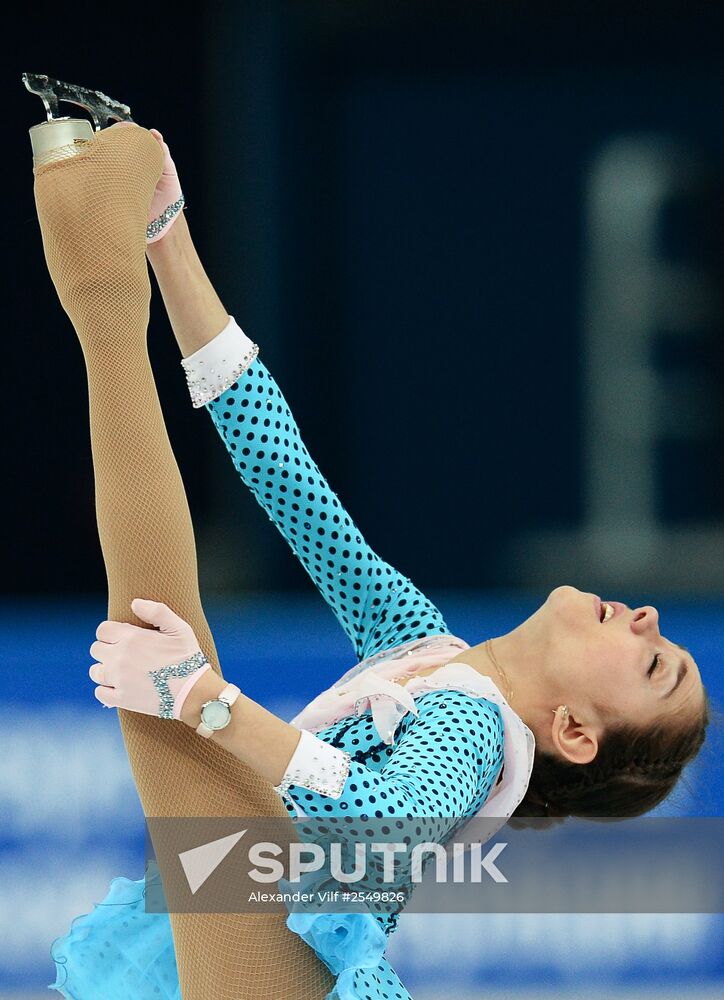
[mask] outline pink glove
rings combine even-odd
[[[170,153],[169,148],[161,133],[155,129],[149,129],[151,133],[163,149],[165,157],[163,172],[155,190],[149,211],[149,224],[147,228],[147,244],[157,242],[165,236],[179,215],[185,203],[175,165]]]
[[[179,719],[184,701],[197,681],[211,667],[200,648],[191,626],[163,603],[137,598],[131,602],[131,608],[140,619],[157,627],[158,631],[116,621],[102,621],[96,632],[97,640],[90,646],[90,655],[98,661],[91,666],[88,676],[99,685],[94,692],[97,699],[108,708],[115,707],[168,719]]]

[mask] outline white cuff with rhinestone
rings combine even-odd
[[[193,407],[200,408],[226,391],[251,364],[259,353],[259,347],[248,338],[231,315],[226,327],[215,337],[196,352],[181,360],[184,369]]]
[[[349,753],[327,743],[307,730],[302,729],[300,739],[279,785],[273,787],[278,794],[283,795],[291,784],[298,785],[332,798],[339,798],[349,775],[351,758]]]

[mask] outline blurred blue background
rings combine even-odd
[[[7,16],[2,66],[9,151],[5,158],[5,342],[3,543],[0,704],[0,997],[48,996],[50,941],[105,894],[110,877],[142,875],[143,824],[115,714],[99,711],[87,673],[95,627],[106,616],[105,576],[96,532],[84,365],[47,274],[33,202],[29,127],[43,119],[41,104],[21,87],[22,71],[40,72],[102,90],[130,105],[138,122],[163,131],[180,172],[193,238],[224,303],[254,341],[285,394],[310,451],[373,548],[407,575],[441,607],[453,632],[474,643],[514,626],[562,582],[636,605],[657,604],[664,632],[694,653],[715,706],[721,709],[724,626],[724,227],[724,71],[721,8],[697,3],[597,4],[594,11],[571,3],[298,3],[270,1],[190,6],[130,4],[73,17],[17,8]],[[348,642],[287,545],[242,486],[207,415],[191,409],[173,337],[156,295],[148,341],[165,413],[195,520],[202,594],[226,673],[285,719],[356,661]],[[617,997],[719,994],[724,978],[721,917],[700,915],[496,915],[436,917],[409,914],[391,940],[389,957],[416,999],[555,995]],[[700,815],[722,814],[721,727],[717,723],[704,752],[664,811]]]

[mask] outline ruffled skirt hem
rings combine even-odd
[[[120,875],[112,879],[107,896],[89,912],[74,918],[67,933],[52,941],[50,955],[56,966],[56,979],[47,989],[57,990],[66,1000],[90,1000],[98,997],[101,982],[104,1000],[128,1000],[129,996],[159,1000],[181,1000],[175,954],[169,916],[165,913],[146,913],[144,906],[146,889],[153,879],[159,880],[158,868],[150,864],[145,879],[132,880]]]
[[[50,953],[56,967],[56,980],[46,988],[59,992],[66,1000],[121,1000],[182,1000],[169,914],[145,912],[145,893],[161,880],[156,862],[150,862],[145,879],[133,880],[120,875],[111,880],[107,896],[88,913],[74,918],[67,933],[51,942]],[[386,1000],[399,997],[412,999],[384,957],[386,935],[373,916],[360,914],[323,914],[307,916],[291,913],[287,922],[289,928],[306,942],[337,977],[335,987],[324,1000]]]

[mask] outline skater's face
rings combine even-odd
[[[544,604],[529,620],[543,639],[541,644],[542,670],[565,700],[582,715],[589,711],[620,724],[642,727],[659,722],[685,724],[701,714],[704,698],[702,679],[694,657],[682,646],[661,634],[658,610],[651,605],[632,609],[620,602],[606,601],[570,586],[561,586],[552,591]]]

